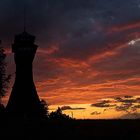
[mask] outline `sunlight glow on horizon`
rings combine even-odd
[[[123,97],[116,97],[116,99],[110,98],[100,100],[100,102],[103,101],[103,102],[106,101],[110,103],[108,104],[104,103],[98,105],[104,105],[101,107],[92,106],[91,104],[78,104],[60,105],[51,105],[49,106],[49,110],[50,112],[55,111],[58,107],[63,108],[64,108],[63,113],[70,116],[71,117],[78,119],[122,119],[131,119],[140,118],[140,96],[130,97],[132,96],[127,96]],[[134,101],[137,100],[138,102]],[[119,100],[121,100],[120,101],[116,101]],[[97,104],[99,102],[98,100]],[[121,101],[122,100],[122,103]],[[107,106],[104,106],[105,105]]]

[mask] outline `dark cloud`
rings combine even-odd
[[[113,107],[116,106],[109,103],[111,102],[108,100],[104,100],[98,103],[92,104],[90,105],[93,107],[98,107],[103,108],[106,107],[104,108]]]
[[[122,102],[124,100],[120,97],[116,97],[115,100],[119,102]]]
[[[140,98],[136,98],[135,101],[136,103],[140,103]]]
[[[131,107],[132,111],[137,111],[137,109],[140,109],[140,105],[135,105]]]
[[[126,98],[128,99],[133,97],[134,96],[127,95],[123,97]]]
[[[117,97],[113,99],[116,100],[118,102],[125,103],[129,103],[127,104],[131,103],[129,104],[134,103],[139,103],[140,98],[133,98],[133,96],[129,96],[127,95],[123,97]]]
[[[131,108],[133,104],[131,103],[127,103],[120,105],[116,106],[115,110],[116,108],[116,111],[121,111],[130,112],[127,110],[131,109]]]
[[[85,110],[87,108],[79,108],[75,107],[77,108],[73,107],[75,108],[68,106],[63,106],[62,105],[61,110]]]
[[[113,25],[123,21],[127,22],[130,20],[139,18],[139,12],[138,2],[135,0],[134,1],[130,0],[127,3],[122,1],[115,1],[105,0],[106,5],[100,0],[90,1],[92,0],[76,0],[78,1],[72,0],[73,1],[61,0],[58,1],[54,0],[45,0],[47,1],[42,0],[38,1],[39,0],[27,0],[25,1],[28,13],[27,18],[27,23],[29,31],[30,31],[38,35],[39,41],[47,43],[51,41],[56,41],[61,42],[64,38],[72,41],[69,42],[74,42],[73,44],[78,47],[76,44],[81,43],[82,39],[85,43],[82,45],[87,45],[89,41],[88,40],[93,40],[98,38],[102,36],[103,32],[101,32],[103,28],[109,25]],[[8,32],[9,39],[12,38],[14,33],[22,30],[23,22],[23,8],[24,2],[16,0],[2,0],[1,3],[1,15],[0,15],[2,23],[1,24],[1,33],[6,37]],[[124,6],[127,10],[124,13]],[[130,11],[134,11],[132,15]],[[10,21],[10,26],[9,24]],[[87,43],[86,42],[87,39]]]
[[[137,98],[133,96],[126,95],[123,97],[117,97],[113,99],[114,98],[107,100],[103,100],[99,102],[92,104],[91,105],[92,107],[105,108],[104,111],[104,112],[110,109],[114,109],[119,112],[122,111],[128,113],[133,113],[137,111],[140,107],[139,102],[139,98]],[[96,115],[96,112],[95,113]]]
[[[132,96],[123,96],[125,97],[120,98],[122,97],[117,97],[116,96],[115,101],[117,101],[117,103],[121,103],[121,105],[116,104],[116,108],[115,106],[116,111],[124,111],[128,113],[129,113],[133,112],[138,111],[136,110],[140,108],[139,102],[139,98],[135,98]]]
[[[90,114],[92,115],[100,115],[101,113],[102,112],[95,111]]]

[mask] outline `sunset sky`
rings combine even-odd
[[[36,36],[36,43],[39,47],[34,62],[34,79],[39,96],[47,101],[51,105],[78,105],[81,107],[85,106],[90,109],[90,105],[107,98],[112,99],[116,97],[122,97],[130,95],[136,99],[140,93],[140,0],[26,0],[25,2],[27,15],[26,19],[27,32]],[[12,78],[9,89],[9,93],[10,93],[14,78],[15,68],[13,59],[13,55],[11,52],[11,45],[14,39],[14,35],[23,32],[24,6],[24,2],[17,0],[0,0],[0,38],[2,41],[2,45],[5,49],[7,54],[7,73],[12,74]],[[99,114],[98,109],[97,112],[92,113],[95,115]]]

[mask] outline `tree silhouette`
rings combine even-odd
[[[42,99],[40,102],[41,102],[41,108],[42,112],[41,110],[42,114],[42,117],[48,118],[49,116],[49,112],[48,105],[46,101]]]
[[[62,113],[62,111],[60,107],[58,107],[58,108],[55,112],[51,112],[49,116],[50,119],[55,120],[63,120],[72,119],[67,115]]]
[[[6,74],[6,65],[5,61],[6,55],[2,46],[0,46],[0,104],[1,102],[2,97],[6,94],[6,89],[7,91],[9,81],[11,76]],[[1,45],[1,41],[0,43]]]

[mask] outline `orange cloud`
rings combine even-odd
[[[47,55],[50,55],[57,52],[58,50],[59,52],[59,46],[57,45],[51,45],[50,47],[46,48],[40,48],[36,51],[39,53]]]
[[[129,30],[140,29],[140,21],[136,21],[134,22],[135,21],[131,22],[119,25],[113,27],[109,29],[107,33],[112,34],[110,33],[115,33],[127,31]]]

